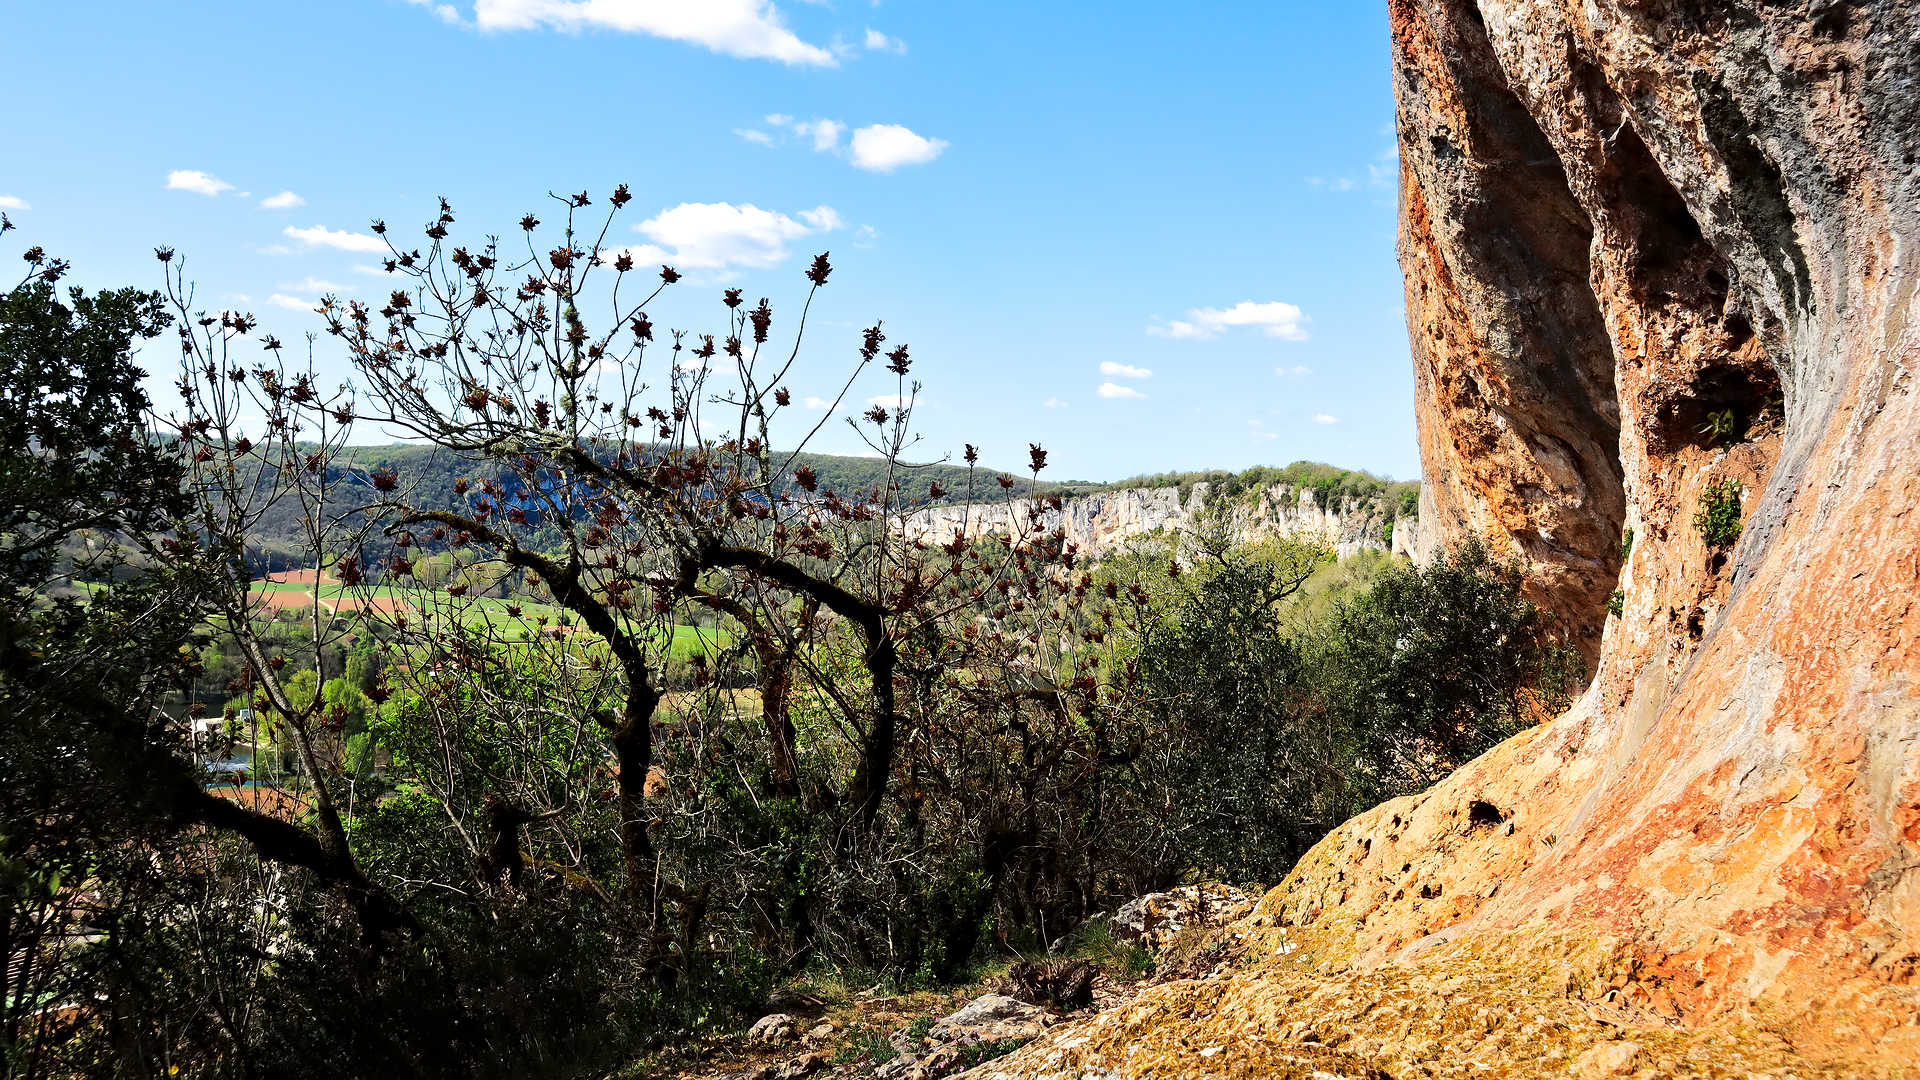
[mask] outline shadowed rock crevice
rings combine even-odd
[[[1421,430],[1430,493],[1423,494],[1443,526],[1456,534],[1472,531],[1509,545],[1533,568],[1529,593],[1557,616],[1590,661],[1597,656],[1607,600],[1619,569],[1618,537],[1624,515],[1614,363],[1604,318],[1591,286],[1593,228],[1550,141],[1509,85],[1476,9],[1458,0],[1401,0],[1391,6],[1401,17],[1422,19],[1423,35],[1408,40],[1396,72],[1403,103],[1416,100],[1435,106],[1401,110],[1404,221],[1401,249],[1421,409],[1437,418]],[[1476,494],[1498,487],[1507,496],[1490,501]]]

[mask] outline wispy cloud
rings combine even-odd
[[[1102,375],[1135,379],[1141,379],[1150,378],[1153,373],[1150,369],[1109,361],[1103,361],[1099,366],[1099,370]]]
[[[1104,382],[1097,389],[1097,393],[1101,398],[1110,399],[1145,399],[1147,395],[1132,387],[1110,382]]]
[[[1339,423],[1339,418],[1326,413],[1317,413],[1313,416],[1313,420],[1316,424],[1325,425],[1331,425]]]
[[[1277,301],[1259,303],[1244,301],[1230,308],[1199,308],[1188,310],[1188,318],[1148,326],[1148,334],[1175,339],[1205,339],[1217,337],[1231,327],[1258,327],[1266,336],[1293,341],[1307,340],[1307,334],[1302,325],[1308,320],[1296,305]]]
[[[1276,366],[1274,370],[1275,374],[1283,378],[1298,378],[1307,376],[1312,373],[1309,367],[1297,364]]]
[[[831,401],[818,396],[807,396],[802,403],[802,407],[816,411],[824,411],[831,407]]]
[[[864,41],[865,47],[869,50],[891,52],[897,54],[905,54],[907,47],[903,41],[889,36],[868,26],[865,32]]]
[[[769,114],[764,120],[771,126],[787,130],[800,137],[811,139],[813,148],[816,152],[827,152],[838,148],[840,136],[846,131],[846,124],[830,119],[816,119],[809,121],[799,121],[787,114]]]
[[[791,65],[836,67],[837,60],[832,50],[804,41],[785,25],[782,15],[771,0],[701,0],[694,2],[659,0],[473,0],[473,23],[483,31],[508,31],[544,28],[568,31],[599,29],[642,34],[694,44],[721,54],[743,58],[772,60]]]
[[[291,190],[286,190],[263,199],[260,204],[265,209],[288,209],[295,208],[305,205],[306,200]]]
[[[458,9],[451,4],[442,2],[438,0],[408,0],[409,4],[429,10],[442,21],[454,25],[461,25],[463,21]]]
[[[1267,429],[1262,420],[1256,418],[1248,422],[1249,433],[1251,437],[1264,441],[1271,441],[1278,439],[1278,433]]]
[[[1068,402],[1057,397],[1048,397],[1042,404],[1044,408],[1051,409],[1067,408]]]
[[[280,283],[278,288],[286,292],[311,294],[315,295],[354,291],[354,286],[341,284],[310,276],[301,281]]]
[[[235,189],[232,185],[205,172],[197,170],[175,170],[168,174],[167,186],[168,190],[183,190],[211,197]]]
[[[939,157],[950,144],[945,140],[922,136],[899,124],[874,124],[854,131],[851,142],[852,160],[857,167],[873,172],[890,172],[902,166],[928,163]]]
[[[764,146],[770,146],[774,143],[772,137],[766,132],[756,129],[749,129],[735,128],[734,134],[746,141]]]
[[[31,206],[24,200],[14,195],[0,195],[0,209],[22,211],[29,210]]]
[[[344,251],[366,253],[383,253],[388,250],[387,245],[376,236],[329,229],[319,225],[307,228],[285,227],[282,234],[311,247],[326,247]]]
[[[270,305],[290,310],[301,311],[315,311],[319,306],[317,301],[280,293],[274,293],[267,298],[266,303]]]

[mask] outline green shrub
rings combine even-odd
[[[1742,532],[1742,485],[1737,479],[1728,478],[1710,482],[1702,492],[1694,520],[1695,525],[1709,549],[1718,551],[1731,547]]]
[[[1615,617],[1620,617],[1623,611],[1625,594],[1623,589],[1615,589],[1609,596],[1607,607],[1609,614]]]
[[[1552,617],[1522,597],[1519,567],[1496,559],[1482,543],[1470,542],[1423,567],[1389,563],[1369,583],[1307,620],[1274,604],[1275,583],[1260,563],[1239,557],[1192,588],[1139,658],[1154,738],[1166,749],[1155,779],[1170,789],[1144,803],[1166,807],[1161,834],[1177,871],[1234,882],[1276,881],[1329,829],[1388,798],[1417,791],[1567,701],[1581,672],[1577,654],[1554,638]]]

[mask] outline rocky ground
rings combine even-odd
[[[1646,1004],[1646,977],[1626,950],[1538,931],[1502,944],[1441,948],[1410,962],[1355,970],[1313,934],[1279,926],[1246,895],[1219,885],[1148,896],[1122,907],[1110,921],[1114,938],[1151,950],[1153,970],[1133,976],[1080,959],[1056,958],[947,991],[910,993],[785,991],[758,1022],[653,1075],[681,1080],[927,1080],[952,1076],[981,1080],[1171,1080],[1188,1077],[1293,1080],[1411,1080],[1415,1078],[1724,1078],[1730,1080],[1902,1077],[1897,1067],[1856,1067],[1803,1053],[1788,1030],[1757,1014],[1686,1025]],[[1092,977],[1088,996],[1064,1008],[1018,999],[1039,975],[1078,969]]]
[[[745,1030],[687,1052],[681,1061],[659,1063],[646,1074],[676,1080],[837,1080],[920,1080],[956,1076],[1018,1050],[1064,1025],[1119,1008],[1152,987],[1181,979],[1223,977],[1232,966],[1230,923],[1251,913],[1256,902],[1244,892],[1211,884],[1141,897],[1100,921],[1091,951],[1083,938],[1077,955],[1019,961],[973,984],[941,991],[886,993],[878,987],[851,991],[829,982],[803,982],[775,994],[766,1014]]]

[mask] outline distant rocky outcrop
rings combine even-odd
[[[1131,488],[1062,499],[1058,511],[1026,499],[1007,503],[935,506],[910,514],[903,525],[908,536],[943,542],[958,532],[971,537],[1026,531],[1036,513],[1045,532],[1060,528],[1085,556],[1097,559],[1130,540],[1161,530],[1191,532],[1212,523],[1238,542],[1272,538],[1310,539],[1325,542],[1343,559],[1365,550],[1411,552],[1416,530],[1413,517],[1395,518],[1395,509],[1378,499],[1342,498],[1333,506],[1322,506],[1313,488],[1273,485],[1231,496],[1217,495],[1209,482],[1194,483],[1184,499],[1177,487]]]
[[[1592,686],[1570,711],[1501,745],[1426,793],[1390,802],[1332,831],[1242,923],[1250,966],[1220,980],[1173,983],[981,1070],[984,1076],[1910,1076],[1920,1054],[1920,327],[1920,6],[1860,0],[1390,0],[1401,159],[1401,234],[1423,459],[1425,544],[1478,532],[1525,557],[1533,595],[1571,620],[1598,668]],[[1717,509],[1742,519],[1737,539],[1699,527]]]

